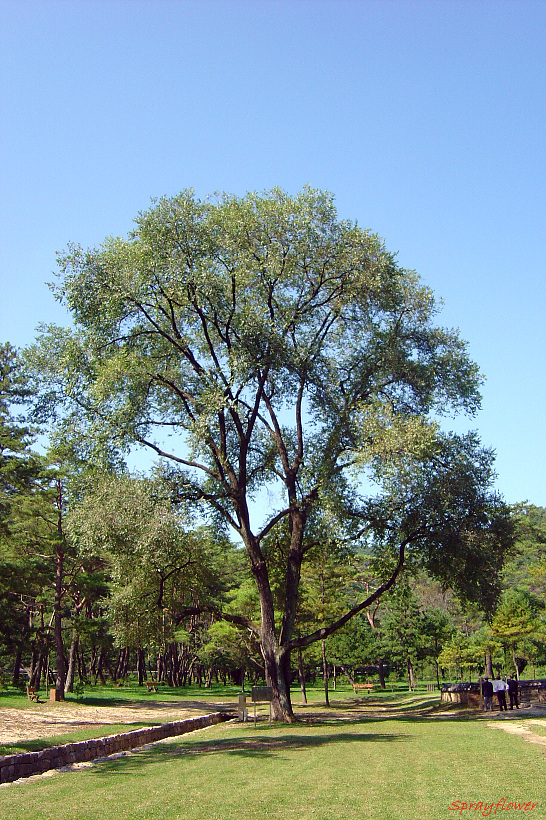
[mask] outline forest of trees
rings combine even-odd
[[[72,313],[73,329],[45,327],[33,347],[18,353],[7,343],[0,347],[0,660],[4,682],[37,687],[49,680],[61,698],[78,684],[122,678],[134,670],[142,684],[150,675],[173,686],[264,679],[274,688],[274,716],[291,721],[290,683],[324,673],[326,688],[330,670],[404,678],[413,686],[416,676],[459,677],[496,664],[520,672],[546,664],[546,510],[526,504],[510,509],[493,489],[493,454],[473,435],[445,434],[437,421],[444,411],[474,413],[479,405],[479,375],[457,334],[434,325],[435,299],[412,272],[400,269],[376,237],[337,217],[330,196],[307,190],[293,200],[280,192],[201,203],[189,192],[157,204],[137,219],[137,228],[130,240],[109,240],[96,252],[73,247],[62,257],[58,294]],[[127,469],[126,460],[137,445],[152,452],[158,460],[145,474]]]
[[[192,683],[207,686],[213,679],[240,684],[266,678],[258,640],[238,623],[238,616],[259,620],[259,598],[241,550],[211,526],[197,525],[190,514],[173,503],[169,486],[161,479],[130,475],[126,470],[104,472],[77,461],[72,453],[38,456],[28,424],[12,409],[27,406],[30,398],[18,375],[21,370],[15,351],[6,344],[1,349],[2,385],[0,427],[1,490],[0,659],[4,682],[39,687],[54,673],[63,691],[72,692],[75,685],[123,678],[129,671],[138,673],[140,683],[151,677],[176,687]],[[502,572],[502,589],[494,616],[488,619],[478,606],[465,604],[422,571],[412,571],[401,577],[388,598],[373,604],[323,643],[330,676],[335,667],[351,676],[357,671],[385,680],[387,674],[412,683],[417,675],[452,680],[484,669],[487,655],[499,670],[533,670],[546,664],[546,636],[544,605],[546,586],[546,510],[528,504],[511,510],[516,527],[516,544]],[[297,628],[308,631],[330,621],[379,583],[375,560],[366,553],[355,554],[316,548],[310,555],[303,574]],[[291,674],[308,680],[323,675],[322,645],[317,643],[300,652]],[[282,558],[282,545],[271,545],[272,562]]]

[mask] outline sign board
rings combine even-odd
[[[271,702],[273,699],[273,691],[272,687],[252,687],[252,702]]]
[[[252,701],[254,704],[254,725],[256,728],[256,704],[260,702],[269,702],[269,721],[271,725],[271,703],[273,699],[273,691],[272,687],[252,687],[251,694]]]

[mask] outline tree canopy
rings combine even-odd
[[[190,190],[158,201],[137,217],[135,231],[126,239],[109,237],[98,250],[73,245],[60,258],[60,281],[55,290],[72,314],[73,329],[47,328],[27,357],[42,390],[38,414],[59,416],[65,437],[73,436],[90,451],[102,446],[125,451],[137,443],[158,454],[174,500],[197,506],[210,519],[234,531],[245,547],[260,597],[260,620],[238,619],[260,639],[269,684],[274,688],[274,716],[291,721],[289,671],[291,651],[328,636],[390,588],[406,560],[416,560],[462,595],[490,607],[504,552],[512,540],[507,508],[491,490],[493,456],[475,437],[441,433],[437,416],[462,411],[472,415],[479,406],[480,375],[457,332],[435,324],[438,308],[431,292],[413,271],[402,269],[377,236],[338,216],[330,194],[308,189],[292,197],[275,188],[272,192],[198,200]],[[328,543],[350,549],[376,549],[385,571],[377,588],[329,625],[305,635],[295,630],[302,563],[315,545]],[[265,544],[274,533],[289,541],[283,560],[282,603],[276,605]],[[265,489],[274,499],[266,517],[256,517],[252,500]]]
[[[8,343],[0,344],[0,532],[6,531],[7,523],[14,501],[17,497],[30,491],[40,468],[37,458],[30,448],[33,438],[32,431],[22,418],[14,414],[14,409],[23,404],[29,395],[25,380],[21,373],[21,364],[17,350]]]

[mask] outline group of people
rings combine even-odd
[[[501,679],[495,679],[491,682],[487,676],[481,681],[484,706],[484,711],[492,711],[493,694],[496,694],[498,701],[500,711],[507,711],[506,692],[508,692],[510,699],[510,709],[513,709],[514,705],[519,709],[518,696],[518,685],[517,681],[511,677],[505,681]]]

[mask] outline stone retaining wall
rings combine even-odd
[[[462,691],[462,692],[441,691],[441,701],[455,703],[475,708],[479,708],[481,704],[479,693]]]
[[[168,723],[148,728],[142,728],[127,733],[119,734],[67,744],[38,751],[0,757],[0,783],[5,783],[75,763],[95,760],[119,752],[126,751],[173,736],[182,735],[230,719],[233,715],[218,712],[207,715]]]

